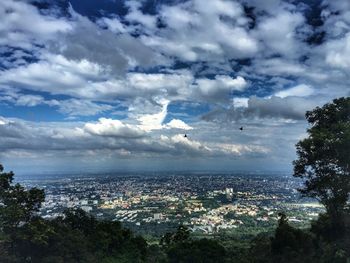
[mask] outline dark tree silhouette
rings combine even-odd
[[[2,165],[0,163],[0,225],[3,231],[7,232],[12,230],[20,225],[29,222],[36,214],[39,210],[43,201],[44,201],[45,197],[44,191],[36,188],[34,188],[27,190],[19,184],[13,184],[14,173],[10,172],[6,173]]]
[[[18,243],[13,242],[18,239],[24,234],[18,229],[23,229],[34,220],[36,219],[36,213],[38,212],[45,197],[44,191],[36,188],[34,188],[27,190],[19,184],[13,184],[14,172],[5,173],[2,165],[0,163],[0,251],[4,251],[2,256],[0,252],[0,260],[11,262],[11,257],[16,257],[18,250]],[[34,239],[34,235],[30,237]]]
[[[190,239],[190,231],[188,227],[183,225],[180,225],[177,229],[177,231],[172,233],[173,232],[169,232],[167,233],[161,238],[160,243],[163,246],[168,246],[177,243],[179,243],[187,241]]]
[[[331,103],[326,104],[322,108],[318,107],[313,110],[306,113],[306,118],[311,126],[307,131],[309,136],[305,139],[300,141],[296,146],[298,159],[293,162],[294,166],[294,176],[305,179],[304,189],[298,189],[303,195],[316,198],[325,206],[328,214],[333,225],[340,229],[343,223],[343,217],[350,191],[350,97],[336,99]]]

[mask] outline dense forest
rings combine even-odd
[[[324,205],[326,212],[313,221],[309,229],[297,229],[288,224],[288,216],[281,211],[277,227],[273,233],[261,233],[251,240],[197,239],[192,237],[189,228],[180,225],[176,232],[166,234],[156,243],[149,243],[141,236],[137,236],[117,222],[98,220],[79,209],[70,209],[65,211],[63,216],[50,220],[44,219],[37,215],[45,196],[44,191],[36,188],[28,189],[14,182],[14,172],[6,172],[0,164],[0,262],[45,262],[49,263],[72,262],[99,262],[103,263],[122,262],[266,262],[350,262],[350,219],[349,204],[350,180],[350,98],[341,98],[305,114],[310,126],[307,137],[296,145],[297,159],[294,163],[294,176],[304,179],[304,188],[298,189],[302,195],[318,199]]]

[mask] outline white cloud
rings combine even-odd
[[[41,61],[24,66],[0,72],[0,84],[6,84],[10,86],[17,86],[36,91],[41,91],[48,92],[52,94],[59,94],[68,95],[76,97],[89,98],[95,98],[97,99],[102,96],[107,92],[107,87],[100,87],[96,85],[100,82],[107,82],[106,78],[106,74],[103,68],[97,64],[92,63],[86,60],[76,61],[68,60],[64,57],[60,55],[47,55],[43,57]]]
[[[33,47],[32,42],[42,43],[55,37],[58,32],[68,32],[72,30],[72,25],[64,19],[53,18],[49,16],[41,15],[35,7],[22,1],[6,0],[1,0],[0,13],[1,18],[0,25],[0,45],[7,45],[13,47],[19,47],[29,49]]]
[[[109,119],[105,118],[100,118],[98,122],[99,123],[86,123],[84,127],[84,130],[91,134],[103,136],[119,137],[126,138],[138,138],[143,136],[143,132],[141,130],[134,126],[127,124],[125,124],[118,120]]]
[[[196,155],[209,154],[211,153],[211,149],[199,142],[194,140],[188,139],[188,137],[184,137],[182,134],[178,134],[171,137],[166,137],[168,136],[161,135],[160,140],[164,143],[173,147],[175,152],[179,151],[191,155],[195,154]]]
[[[235,98],[234,97],[233,102],[234,107],[248,107],[248,104],[249,98]]]
[[[215,145],[222,151],[225,152],[238,155],[243,155],[247,153],[266,154],[270,152],[270,149],[267,148],[263,146],[256,145],[252,145],[232,144],[221,144],[219,143]]]
[[[350,65],[350,33],[349,33],[343,38],[338,39],[330,41],[326,45],[326,61],[329,65],[347,70],[349,69]]]
[[[129,73],[123,78],[115,78],[114,74],[104,67],[99,64],[93,63],[87,60],[69,60],[65,57],[61,55],[55,55],[47,54],[43,56],[41,61],[0,72],[0,84],[9,86],[22,88],[45,92],[55,95],[68,95],[76,98],[91,99],[97,101],[110,101],[116,99],[142,97],[151,99],[153,97],[161,95],[173,99],[184,99],[188,97],[189,92],[188,88],[192,83],[193,77],[189,71],[174,71],[167,73],[156,73],[152,74],[138,73]]]
[[[167,73],[156,73],[152,74],[138,73],[128,73],[127,78],[128,85],[132,88],[139,90],[142,92],[146,92],[150,95],[160,95],[167,96],[168,99],[183,99],[187,97],[189,93],[189,87],[193,81],[193,75],[188,71],[174,71]]]
[[[308,85],[302,84],[301,84],[294,87],[277,92],[275,95],[277,97],[283,98],[292,96],[301,97],[306,97],[311,95],[314,93],[314,89]]]
[[[102,17],[96,21],[97,24],[103,27],[107,27],[108,29],[114,33],[127,33],[127,27],[123,24],[122,24],[118,18],[112,18]]]
[[[23,106],[27,106],[31,107],[36,106],[43,103],[44,99],[42,96],[34,95],[22,95],[18,97],[16,101],[16,105]]]
[[[137,119],[140,123],[139,128],[145,131],[147,131],[158,130],[163,128],[162,122],[163,123],[166,117],[167,113],[167,108],[170,101],[166,100],[163,100],[159,102],[162,106],[162,110],[160,112],[153,114],[144,114],[138,117]]]
[[[41,123],[27,122],[17,119],[8,120],[4,118],[0,118],[1,122],[0,127],[0,143],[1,155],[5,154],[10,155],[14,153],[25,153],[29,156],[36,156],[37,151],[41,153],[41,159],[47,154],[52,155],[58,158],[61,156],[73,156],[81,158],[99,155],[101,151],[108,152],[113,156],[125,155],[140,156],[152,157],[166,154],[168,156],[187,156],[185,155],[201,156],[210,153],[210,149],[197,141],[187,139],[180,135],[153,137],[138,128],[137,126],[125,123],[120,120],[101,118],[97,122],[79,123],[65,122],[45,124]]]
[[[303,64],[294,59],[280,58],[269,58],[265,59],[257,60],[254,65],[250,71],[255,74],[259,74],[260,77],[265,75],[266,76],[286,77],[293,76],[297,78],[304,78],[308,80],[317,82],[321,83],[327,80],[330,76],[329,72],[328,72],[321,68],[319,68],[318,61],[314,64],[310,65]]]
[[[324,22],[323,28],[327,33],[327,38],[332,39],[337,39],[341,38],[349,32],[350,26],[350,5],[348,1],[336,0],[331,1],[329,0],[323,0],[324,8],[322,11],[322,18]],[[333,15],[336,13],[338,15]]]
[[[232,18],[236,18],[241,16],[243,11],[241,6],[239,3],[231,1],[223,0],[216,0],[208,2],[205,6],[201,0],[195,0],[193,1],[194,3],[195,9],[202,13],[206,14],[210,16],[224,15]]]
[[[295,62],[295,61],[288,60],[281,58],[271,58],[273,59],[268,59],[257,61],[256,64],[257,71],[262,75],[272,75],[276,76],[291,75],[302,75],[305,70],[305,66]]]
[[[286,11],[280,11],[274,16],[266,18],[260,22],[257,30],[257,34],[264,42],[267,47],[266,52],[271,54],[276,53],[284,55],[290,57],[299,56],[300,48],[304,45],[296,39],[296,28],[304,24],[304,18],[302,14],[298,13],[294,13]]]
[[[251,56],[258,51],[258,43],[255,38],[250,35],[245,28],[247,21],[243,14],[242,6],[238,3],[230,1],[217,0],[213,0],[204,5],[201,1],[190,1],[174,6],[170,6],[164,5],[160,11],[160,16],[162,20],[167,26],[156,31],[156,34],[149,36],[144,35],[140,38],[147,45],[155,48],[170,56],[175,56],[184,60],[193,61],[203,60],[220,61],[230,58],[238,58]]]
[[[191,130],[194,128],[190,126],[181,120],[177,119],[173,119],[164,126],[167,128],[174,129]]]
[[[153,29],[153,31],[156,27],[157,20],[155,16],[149,15],[142,13],[139,9],[141,6],[141,2],[137,1],[130,0],[126,2],[126,4],[129,8],[129,12],[124,18],[132,22],[136,22],[141,24],[144,28]]]
[[[235,78],[232,78],[228,76],[221,75],[217,75],[214,79],[204,79],[204,78],[196,80],[196,84],[199,90],[199,95],[209,98],[211,100],[217,100],[228,99],[230,96],[230,92],[235,90],[236,91],[241,91],[245,89],[247,85],[246,81],[243,77],[239,76]]]
[[[98,64],[105,67],[109,67],[115,74],[119,75],[124,74],[127,70],[136,66],[146,67],[164,63],[168,63],[164,57],[143,44],[138,38],[132,37],[129,33],[125,32],[121,24],[117,25],[114,20],[106,19],[99,19],[96,24],[106,23],[114,30],[119,30],[123,31],[121,34],[116,34],[109,30],[104,30],[87,18],[79,14],[70,8],[70,13],[72,17],[73,30],[62,34],[54,41],[49,42],[49,48],[51,52],[61,54],[70,60],[87,60],[94,64]]]
[[[0,125],[4,125],[7,124],[7,120],[4,118],[0,116]]]

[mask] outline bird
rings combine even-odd
[[[187,138],[187,134],[184,134],[184,138]]]
[[[239,129],[242,131],[243,130],[243,126],[242,125]]]

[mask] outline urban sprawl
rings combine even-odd
[[[247,234],[261,230],[275,227],[278,219],[278,214],[282,212],[288,216],[290,223],[300,226],[306,226],[323,211],[323,207],[314,200],[301,198],[296,189],[302,184],[290,175],[272,174],[220,174],[198,173],[160,173],[156,174],[148,173],[134,174],[107,174],[83,176],[60,176],[23,179],[23,183],[29,187],[35,186],[44,189],[46,194],[46,200],[40,212],[43,217],[50,218],[61,216],[65,208],[80,208],[100,219],[117,220],[139,233],[159,236],[176,228],[180,223],[186,225],[195,233],[202,235],[212,235],[222,232]]]

